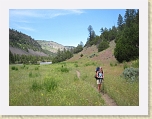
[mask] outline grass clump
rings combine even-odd
[[[52,78],[46,78],[42,81],[44,82],[42,82],[35,80],[32,82],[32,87],[31,87],[33,91],[47,90],[45,91],[49,92],[56,89],[58,85],[57,86],[57,81],[56,81]]]
[[[35,67],[35,70],[39,70],[39,67]]]
[[[58,85],[57,86],[57,81],[55,80],[51,77],[52,78],[45,78],[43,84],[44,88],[49,92],[56,89]]]
[[[61,70],[61,72],[69,72],[69,69],[66,67],[62,67]]]
[[[29,72],[29,76],[30,78],[34,78],[40,76],[40,74],[39,73],[35,73]]]
[[[129,67],[127,63],[125,61],[123,62],[124,66],[123,65],[124,69]]]
[[[77,67],[78,67],[78,64],[75,63],[74,66]]]
[[[43,89],[42,88],[42,84],[41,84],[36,80],[35,79],[32,83],[32,90],[35,91]]]
[[[113,66],[117,66],[117,63],[113,64],[114,63],[110,62],[110,66],[113,67]]]
[[[78,81],[80,79],[76,76],[74,76],[74,81]]]
[[[18,68],[19,67],[12,66],[11,68],[12,70],[16,70],[17,72]]]
[[[88,62],[83,65],[85,66],[96,66],[96,63],[94,62]]]
[[[139,68],[139,59],[132,62],[132,67],[137,68]]]

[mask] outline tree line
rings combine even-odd
[[[89,47],[93,45],[96,45],[98,49],[98,52],[102,51],[108,48],[109,46],[109,42],[113,40],[115,41],[116,45],[115,49],[114,50],[114,55],[117,60],[118,61],[120,62],[133,60],[139,58],[139,9],[135,10],[136,9],[126,9],[124,17],[121,16],[121,14],[118,15],[117,26],[111,26],[113,27],[108,29],[105,27],[104,29],[103,27],[100,29],[101,35],[99,36],[95,34],[95,31],[94,31],[92,26],[90,24],[88,28],[89,33],[89,37],[87,39],[87,43],[86,41],[85,47]]]
[[[41,62],[51,62],[52,61],[52,57],[48,56],[41,56],[27,55],[22,55],[24,54],[21,55],[17,54],[13,54],[10,50],[9,52],[9,64],[39,64]]]
[[[132,9],[127,9],[125,13],[124,18],[119,14],[118,21],[118,30],[115,42],[116,42],[116,47],[114,51],[114,54],[116,58],[119,62],[127,61],[127,62],[131,60],[138,59],[139,59],[139,8],[138,10]]]
[[[81,41],[79,45],[78,43],[78,46],[74,48],[72,48],[69,50],[64,49],[63,51],[58,50],[56,57],[53,58],[52,63],[56,63],[64,61],[71,58],[72,57],[74,56],[72,55],[80,52],[83,50],[83,42]]]

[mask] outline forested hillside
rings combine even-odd
[[[42,51],[42,49],[39,43],[38,45],[38,41],[37,43],[33,38],[30,37],[32,36],[29,36],[23,33],[19,32],[18,31],[13,29],[9,29],[9,44],[10,46],[22,49],[28,52],[28,49],[31,49],[35,51]]]
[[[100,32],[101,30],[101,35],[99,36],[95,34],[95,31],[94,31],[92,26],[90,24],[88,28],[89,34],[89,36],[85,45],[85,47],[89,47],[93,45],[96,45],[98,49],[98,52],[102,51],[108,48],[109,46],[109,42],[113,40],[115,40],[116,46],[114,50],[114,55],[117,60],[117,61],[121,62],[125,61],[129,61],[140,58],[139,57],[139,10],[131,9],[126,9],[126,11],[124,17],[119,14],[118,16],[117,27],[113,26],[111,27],[113,28],[105,28],[101,27]]]

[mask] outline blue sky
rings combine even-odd
[[[89,33],[87,29],[90,24],[97,35],[101,35],[100,30],[103,26],[104,29],[105,27],[109,29],[110,28],[115,25],[116,27],[117,25],[118,15],[121,14],[123,18],[126,10],[124,9],[10,9],[9,12],[9,28],[14,29],[30,36],[36,40],[43,40],[52,41],[56,42],[65,46],[77,46],[81,41],[85,44],[89,35]]]

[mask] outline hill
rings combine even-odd
[[[67,50],[75,47],[71,46],[64,46],[61,44],[57,43],[53,41],[39,40],[35,40],[41,45],[42,49],[55,53],[57,53],[58,49],[60,49],[60,51],[63,51],[65,47],[66,51]]]
[[[98,52],[97,46],[95,45],[90,46],[92,47],[84,47],[82,51],[77,54],[76,54],[70,59],[67,61],[73,61],[71,62],[76,61],[80,59],[83,59],[88,58],[86,59],[90,58],[88,59],[95,61],[99,61],[99,62],[101,61],[105,63],[114,62],[116,62],[116,60],[113,53],[114,53],[114,49],[116,44],[115,44],[114,40],[112,40],[109,45],[110,47],[105,50],[101,51],[103,52]],[[81,57],[81,54],[83,54],[83,57]]]
[[[44,56],[48,56],[48,55],[52,53],[50,51],[50,53],[47,51],[42,49],[40,44],[30,36],[27,35],[18,31],[13,29],[9,29],[9,49],[13,54],[26,55]]]

